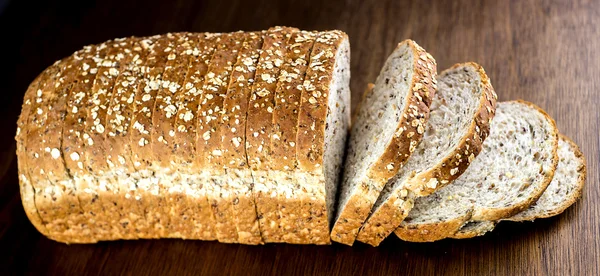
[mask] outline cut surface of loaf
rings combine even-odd
[[[540,198],[525,210],[510,217],[502,219],[501,221],[532,221],[539,218],[546,218],[559,215],[578,200],[582,195],[586,177],[586,163],[585,158],[575,143],[569,138],[560,133],[558,150],[559,162],[554,177]],[[496,222],[487,221],[468,223],[452,236],[460,239],[480,236],[494,229]]]
[[[374,206],[371,214],[360,229],[357,239],[362,242],[376,246],[397,228],[413,206],[415,197],[428,194],[446,185],[461,175],[480,151],[483,142],[489,133],[489,123],[494,116],[496,100],[496,96],[489,80],[482,67],[475,63],[465,63],[456,65],[438,75],[438,90],[433,97],[430,109],[430,116],[421,142],[406,163],[394,177],[385,186]]]
[[[495,117],[491,124],[491,132],[483,144],[482,152],[473,161],[465,173],[452,183],[428,196],[417,198],[414,207],[395,232],[402,240],[422,242],[439,240],[451,236],[468,222],[494,220],[505,218],[525,209],[539,198],[552,179],[558,162],[557,148],[558,144],[558,134],[554,121],[540,108],[530,103],[521,101],[498,103]]]
[[[331,240],[349,245],[353,243],[360,227],[368,215],[380,192],[388,180],[395,175],[415,149],[424,132],[429,112],[429,106],[437,88],[435,83],[436,67],[435,60],[413,41],[407,40],[400,43],[386,61],[376,81],[372,92],[366,94],[355,116],[356,120],[352,127],[336,215],[331,235]]]
[[[330,244],[329,228],[349,119],[350,102],[349,83],[349,45],[347,35],[340,31],[310,32],[312,39],[296,36],[303,50],[295,54],[296,46],[286,44],[298,29],[277,27],[279,40],[272,40],[265,52],[266,32],[217,34],[199,33],[175,33],[142,38],[125,38],[87,47],[49,67],[31,85],[25,95],[16,137],[21,195],[27,216],[41,233],[57,241],[68,243],[92,243],[103,240],[153,238],[183,238],[254,244],[280,242]],[[277,180],[266,186],[256,178],[273,176],[282,171],[296,181]],[[249,123],[264,139],[257,142],[255,132],[247,132]],[[264,193],[264,201],[257,200],[257,192],[268,190],[277,194]],[[268,217],[257,213],[262,206],[270,207]],[[285,134],[274,131],[275,125],[284,126]],[[260,100],[270,92],[268,104]],[[278,138],[284,138],[288,145],[278,144]],[[281,67],[286,67],[286,76],[280,76]],[[279,167],[271,163],[280,161],[287,166]]]
[[[330,231],[333,220],[336,205],[335,201],[340,180],[341,167],[344,157],[346,141],[350,122],[350,46],[348,37],[344,32],[334,30],[321,33],[316,40],[312,50],[306,74],[299,112],[296,155],[298,159],[298,167],[295,173],[300,182],[309,184],[300,191],[308,190],[308,196],[304,197],[303,205],[311,206],[308,217],[304,219],[310,232],[310,238],[301,243],[330,244]],[[323,79],[320,72],[326,72]],[[302,216],[307,215],[302,211]]]

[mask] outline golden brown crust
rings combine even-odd
[[[369,196],[358,193],[351,197],[345,206],[341,206],[340,214],[333,227],[331,237],[334,241],[348,245],[352,245],[360,228],[369,214],[381,190],[390,178],[394,176],[416,148],[425,130],[426,121],[429,117],[429,108],[432,99],[437,90],[437,82],[435,78],[437,73],[436,63],[432,56],[412,40],[406,40],[398,44],[397,50],[405,44],[409,46],[413,53],[413,71],[409,94],[405,97],[405,104],[401,119],[392,138],[384,151],[369,169],[366,181],[360,185],[369,185]],[[359,202],[359,206],[352,205]],[[355,197],[363,197],[358,199]]]
[[[522,100],[513,101],[514,102],[526,105],[531,108],[536,110],[543,115],[547,121],[551,124],[551,136],[554,140],[552,152],[552,168],[544,177],[544,182],[533,191],[528,199],[514,205],[502,208],[492,208],[475,211],[471,220],[476,221],[486,221],[488,220],[493,221],[512,216],[513,215],[524,210],[539,199],[553,178],[559,161],[558,154],[558,130],[555,121],[542,109],[533,103]]]
[[[254,198],[252,194],[252,176],[248,165],[245,145],[246,141],[245,131],[249,97],[251,92],[252,84],[255,79],[256,66],[259,58],[264,38],[265,32],[253,32],[247,34],[233,68],[224,104],[225,117],[222,127],[222,144],[224,160],[224,164],[227,168],[227,174],[231,182],[240,183],[232,189],[234,200],[232,205],[235,221],[238,226],[238,242],[246,244],[263,244],[259,227]]]
[[[190,36],[185,33],[175,33],[173,39],[173,47],[165,49],[165,55],[167,55],[167,60],[164,72],[162,74],[161,83],[157,93],[153,108],[152,117],[153,132],[151,134],[151,138],[153,159],[156,165],[166,168],[170,167],[171,156],[174,150],[174,138],[176,131],[174,124],[179,107],[176,102],[177,95],[183,88],[188,72],[188,66],[191,61],[192,48]]]
[[[434,223],[414,225],[400,225],[394,232],[399,238],[405,241],[416,242],[430,242],[440,240],[450,236],[458,231],[472,215],[472,210],[469,210],[460,216],[451,220],[438,222]]]
[[[199,167],[209,170],[212,183],[207,186],[212,188],[209,198],[216,220],[216,233],[219,241],[229,243],[238,242],[238,231],[233,216],[233,200],[224,167],[223,150],[221,146],[221,139],[224,114],[223,105],[233,65],[237,59],[239,50],[245,37],[245,32],[229,33],[217,39],[218,46],[209,65],[204,85],[204,92],[200,103],[197,129],[201,136],[196,143],[196,153]]]
[[[483,222],[483,224],[479,225],[475,228],[471,229],[467,229],[463,228],[466,226],[461,227],[461,229],[449,237],[449,238],[458,239],[465,239],[472,238],[486,234],[487,232],[491,232],[494,229],[497,222],[493,221],[489,221],[487,222]],[[478,223],[480,222],[476,222],[474,223]]]
[[[294,28],[274,27],[269,29],[264,39],[262,50],[258,62],[255,81],[253,85],[248,107],[246,127],[246,150],[250,167],[253,171],[254,183],[253,192],[255,199],[259,224],[264,242],[281,242],[281,237],[283,233],[280,228],[280,220],[277,187],[273,187],[272,180],[269,179],[268,172],[271,166],[269,158],[271,152],[270,141],[272,130],[272,114],[274,106],[274,95],[276,91],[277,79],[285,57],[286,44],[292,33],[299,30]]]

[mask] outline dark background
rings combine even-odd
[[[343,274],[404,274],[429,275],[451,274],[558,275],[599,275],[600,241],[599,135],[600,27],[600,3],[596,1],[404,1],[392,0],[370,1],[287,1],[265,0],[239,1],[155,1],[54,1],[0,0],[0,128],[0,259],[0,274],[238,274]],[[106,242],[95,245],[64,245],[49,240],[39,234],[27,220],[19,199],[14,136],[23,93],[36,75],[53,62],[88,44],[97,43],[117,37],[150,35],[174,31],[202,31],[221,32],[265,29],[274,25],[287,25],[309,30],[341,29],[349,34],[352,48],[352,87],[354,107],[367,82],[373,82],[387,56],[398,42],[406,38],[414,39],[435,57],[440,71],[458,62],[475,61],[484,66],[501,100],[524,99],[538,104],[556,119],[559,129],[579,144],[587,158],[589,174],[583,198],[560,216],[531,223],[501,223],[496,230],[486,236],[469,240],[448,240],[427,244],[405,243],[392,236],[378,248],[356,243],[355,247],[278,245],[250,246],[197,241],[167,240]]]

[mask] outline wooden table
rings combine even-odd
[[[0,273],[64,274],[233,274],[237,275],[258,274],[404,274],[429,275],[449,274],[560,275],[600,275],[600,242],[599,129],[600,77],[600,5],[599,1],[486,1],[413,1],[301,1],[254,0],[250,1],[123,1],[72,1],[68,3],[15,1],[9,4],[0,19],[1,37],[1,95],[0,218]],[[436,58],[440,70],[458,62],[475,61],[484,66],[501,100],[524,99],[538,104],[556,119],[560,131],[574,139],[581,147],[587,158],[589,174],[583,198],[560,216],[531,223],[501,223],[496,230],[486,236],[469,240],[449,240],[426,244],[405,243],[392,236],[377,249],[361,244],[350,247],[340,245],[324,246],[279,245],[249,246],[197,241],[161,240],[107,242],[94,245],[64,245],[49,240],[39,234],[27,220],[20,202],[17,177],[14,135],[23,93],[31,79],[54,61],[70,54],[84,45],[122,36],[156,34],[171,31],[211,31],[218,32],[265,29],[274,25],[288,25],[310,30],[341,29],[349,34],[352,47],[352,87],[354,107],[367,82],[374,80],[386,57],[400,40],[407,38],[415,39]]]

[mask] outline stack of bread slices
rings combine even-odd
[[[412,40],[401,42],[387,60],[374,84],[368,87],[350,125],[350,48],[347,35],[341,31],[309,32],[287,27],[273,27],[266,31],[225,33],[176,33],[147,37],[133,37],[87,46],[44,70],[26,90],[16,136],[21,197],[28,218],[41,233],[63,243],[86,243],[122,239],[183,238],[247,244],[280,243],[317,244],[365,242],[376,246],[393,232],[406,241],[432,241],[445,238],[468,238],[490,231],[501,220],[521,221],[557,215],[573,203],[580,196],[585,177],[585,160],[575,144],[559,134],[553,120],[535,105],[521,101],[496,103],[497,97],[484,69],[476,63],[460,63],[438,74],[434,58]]]
[[[481,235],[492,230],[497,222],[502,220],[521,221],[552,216],[562,212],[580,197],[585,180],[585,160],[578,148],[569,138],[559,134],[554,121],[543,110],[531,103],[523,101],[497,102],[497,96],[483,68],[474,62],[457,64],[435,76],[435,60],[414,42],[408,40],[401,43],[387,60],[375,83],[369,86],[354,118],[340,191],[338,210],[332,230],[331,240],[350,245],[356,240],[376,246],[393,232],[402,240],[417,242],[434,241],[447,238],[467,238]]]

